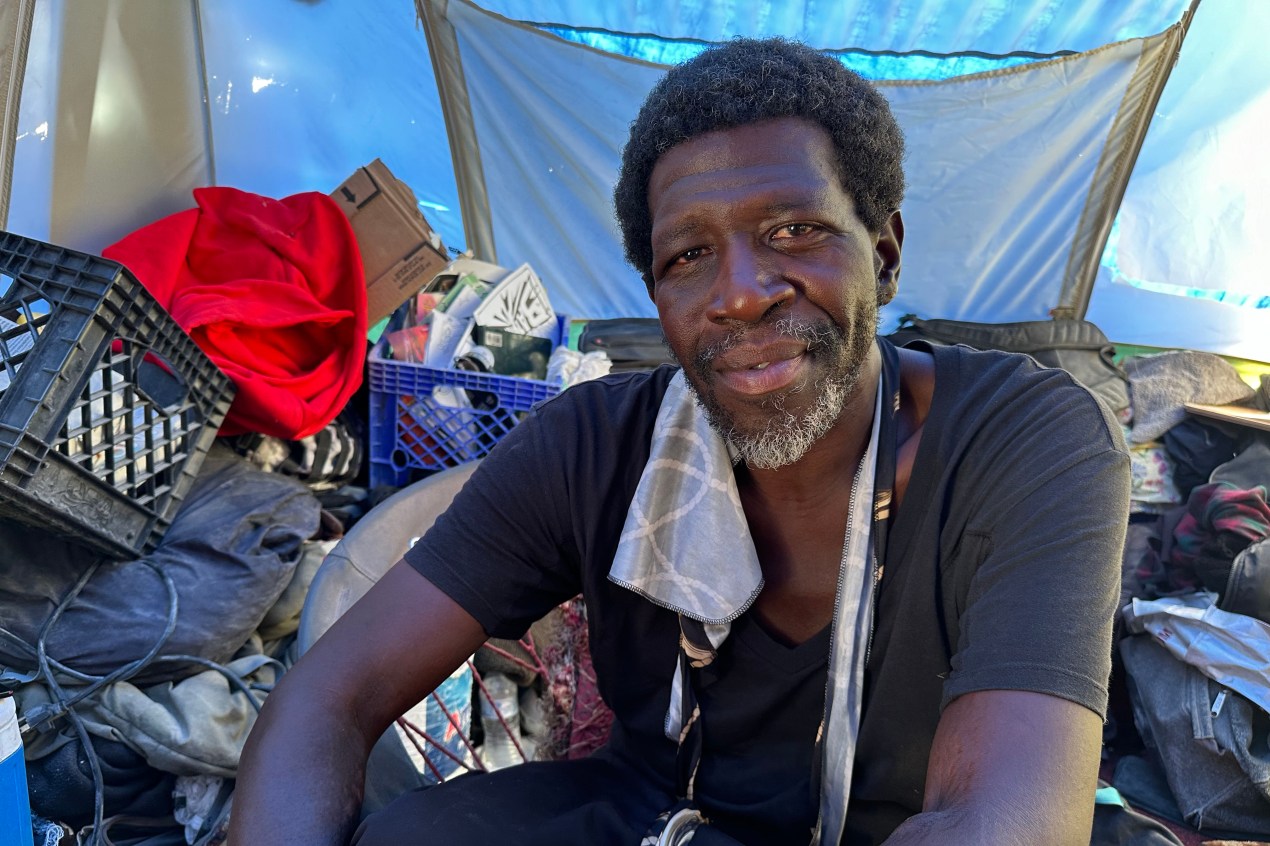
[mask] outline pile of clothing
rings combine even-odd
[[[158,829],[189,827],[192,842],[202,842],[225,811],[241,749],[265,695],[289,662],[288,647],[297,627],[306,586],[326,550],[319,537],[321,507],[313,493],[295,479],[262,471],[221,444],[210,452],[172,525],[153,553],[129,562],[104,561],[79,545],[19,524],[0,522],[0,545],[6,550],[6,567],[0,571],[0,658],[5,681],[14,686],[22,722],[32,811],[66,832],[102,825],[115,843],[149,842]]]
[[[1270,409],[1270,378],[1256,391],[1221,357],[1190,350],[1126,359],[1131,401],[1130,413],[1123,416],[1133,471],[1131,518],[1124,556],[1117,667],[1113,682],[1122,694],[1113,744],[1119,753],[1111,779],[1120,792],[1140,807],[1214,836],[1263,837],[1270,831],[1270,543],[1270,431],[1188,414],[1184,403]]]

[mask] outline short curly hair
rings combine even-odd
[[[706,133],[777,118],[802,117],[824,126],[834,143],[843,188],[852,195],[860,220],[872,232],[878,232],[902,201],[905,185],[903,171],[904,137],[886,101],[868,81],[833,58],[800,43],[781,38],[759,40],[740,38],[709,49],[671,70],[653,87],[631,127],[614,193],[615,212],[622,233],[626,257],[652,289],[651,216],[647,200],[648,183],[658,158],[672,147]]]

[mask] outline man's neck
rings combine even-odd
[[[867,361],[859,382],[836,425],[796,463],[773,471],[738,468],[735,478],[766,584],[753,609],[768,632],[790,644],[803,642],[829,623],[832,617],[840,562],[856,472],[870,438],[880,372],[880,357],[875,349]]]

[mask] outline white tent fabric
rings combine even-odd
[[[779,2],[760,0],[589,3],[578,0],[481,0],[485,9],[449,0],[450,44],[436,62],[443,78],[460,80],[470,105],[460,161],[475,159],[497,257],[506,264],[531,261],[546,280],[557,309],[583,318],[652,313],[641,284],[620,259],[608,196],[627,122],[661,68],[568,43],[514,21],[704,42],[744,34],[786,34],[832,48],[901,53],[1044,56],[1089,51],[973,77],[884,86],[909,134],[908,244],[900,297],[885,319],[903,312],[989,321],[1043,317],[1055,306],[1081,307],[1088,292],[1072,285],[1097,263],[1103,213],[1116,204],[1114,176],[1132,161],[1094,161],[1110,148],[1131,151],[1135,124],[1116,91],[1138,98],[1160,33],[1178,19],[1189,0],[1031,0]],[[303,190],[329,191],[356,167],[378,156],[417,191],[422,209],[451,247],[475,243],[460,217],[460,200],[435,81],[438,70],[410,0],[361,0],[357,3],[131,0],[0,0],[0,166],[12,162],[12,188],[0,184],[0,222],[13,231],[93,251],[157,217],[191,205],[190,189],[214,182],[278,197]],[[1270,167],[1260,149],[1270,117],[1270,54],[1261,41],[1270,24],[1270,6],[1239,0],[1203,0],[1146,140],[1092,293],[1089,314],[1115,341],[1189,347],[1270,360],[1270,305],[1264,276]]]
[[[919,51],[946,54],[968,51],[995,54],[1023,51],[1043,54],[1094,49],[1112,41],[1156,34],[1178,21],[1189,0],[1028,0],[1003,4],[994,0],[892,0],[880,3],[875,0],[840,0],[836,2],[741,0],[667,3],[662,0],[632,0],[598,3],[591,0],[483,0],[481,6],[508,19],[558,24],[574,28],[648,34],[663,38],[716,42],[736,36],[765,37],[778,35],[800,40],[822,49],[910,52]]]
[[[1074,250],[1077,240],[1094,236],[1087,230],[1109,184],[1108,160],[1123,151],[1126,140],[1116,124],[1124,109],[1142,108],[1143,90],[1133,90],[1134,80],[1168,60],[1166,40],[1133,39],[1090,52],[1002,71],[932,83],[882,86],[910,142],[906,170],[910,186],[904,206],[908,231],[900,291],[883,318],[909,313],[946,315],[982,322],[1046,319],[1054,309],[1070,304],[1065,289],[1077,284]]]
[[[1187,36],[1180,60],[1162,97],[1120,209],[1119,223],[1099,273],[1087,315],[1116,340],[1155,346],[1193,348],[1270,362],[1270,156],[1266,148],[1270,125],[1270,55],[1263,38],[1270,30],[1270,4],[1230,0],[1204,0]]]
[[[189,37],[197,25],[192,4],[165,4],[158,0],[104,0],[89,4],[36,3],[32,43],[22,97],[22,124],[14,170],[14,211],[30,202],[47,215],[49,239],[60,244],[95,250],[130,230],[118,228],[125,222],[142,223],[189,205],[189,189],[211,181],[211,153],[205,133],[197,41]],[[180,205],[173,204],[172,192],[183,195]]]
[[[1168,59],[1166,37],[1121,42],[1089,52],[982,74],[934,82],[881,84],[908,138],[906,221],[908,233],[899,297],[887,309],[883,321],[908,312],[982,321],[1040,320],[1066,302],[1065,291],[1074,284],[1073,247],[1111,183],[1106,165],[1123,157],[1127,136],[1116,128],[1121,117],[1144,107],[1148,92],[1140,80],[1151,78]],[[653,315],[653,309],[635,273],[624,264],[609,199],[629,121],[664,68],[592,50],[455,0],[444,13],[456,32],[482,164],[497,256],[529,260],[547,283],[556,308],[570,314],[591,314],[612,309],[621,314]]]
[[[259,3],[252,0],[218,0],[214,3],[175,3],[168,0],[103,0],[88,4],[65,0],[38,0],[22,92],[8,230],[83,250],[98,251],[144,223],[192,205],[191,189],[217,183],[276,197],[309,190],[329,192],[360,166],[379,156],[418,194],[423,211],[447,244],[465,244],[450,155],[425,40],[410,0],[359,0],[355,9],[336,3]]]

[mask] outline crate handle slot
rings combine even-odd
[[[501,404],[497,393],[443,384],[432,387],[431,395],[432,401],[437,405],[450,409],[472,410],[481,413],[487,413],[497,410]]]
[[[5,256],[5,266],[0,267],[0,306],[8,309],[22,305],[25,297],[29,297],[31,292],[38,289],[31,286],[10,266],[13,262],[13,257]]]
[[[29,312],[8,311],[0,313],[0,391],[6,390],[15,377],[26,356],[33,349],[43,319]]]
[[[173,365],[146,345],[131,339],[115,339],[113,349],[117,352],[125,352],[127,360],[125,375],[142,397],[152,405],[171,413],[186,403],[189,393],[189,386]]]

